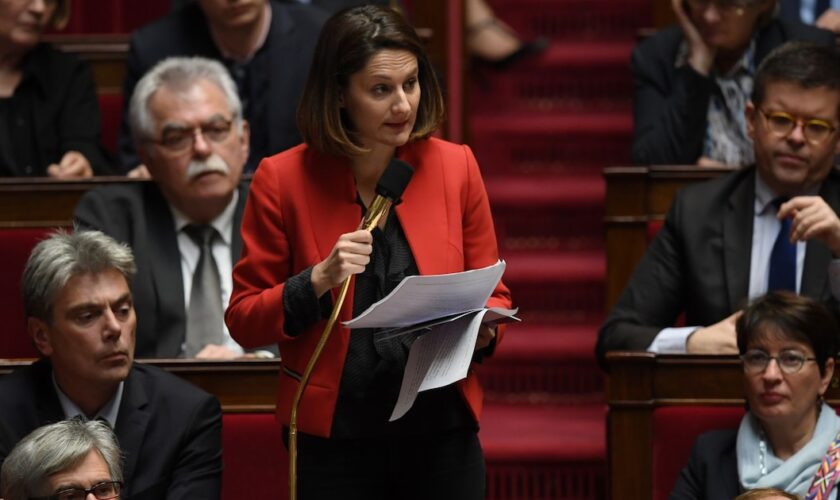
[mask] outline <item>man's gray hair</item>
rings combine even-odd
[[[242,129],[242,107],[237,88],[229,73],[221,63],[202,57],[170,57],[157,64],[142,77],[137,84],[131,97],[129,111],[129,121],[134,141],[138,149],[143,141],[153,137],[155,127],[148,109],[148,101],[155,92],[164,86],[176,92],[185,92],[192,88],[199,81],[206,80],[216,85],[225,95],[234,124],[241,133]]]
[[[0,491],[4,500],[26,500],[34,496],[46,496],[52,493],[48,488],[48,477],[80,464],[91,450],[98,452],[107,464],[111,481],[122,481],[121,454],[116,438],[107,424],[97,420],[84,422],[78,418],[74,418],[38,428],[22,439],[9,454],[0,471]]]
[[[40,319],[48,324],[52,324],[52,314],[55,300],[58,293],[72,277],[85,274],[97,274],[114,268],[130,283],[136,271],[133,255],[129,246],[119,242],[99,231],[77,230],[72,233],[59,230],[37,244],[30,255],[25,267],[22,280],[23,303],[26,316]]]

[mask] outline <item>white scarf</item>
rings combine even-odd
[[[782,460],[775,456],[768,440],[764,438],[757,419],[748,411],[742,420],[737,435],[736,447],[738,474],[741,487],[745,490],[760,488],[777,488],[787,492],[803,496],[807,493],[819,466],[830,445],[840,430],[840,418],[831,407],[823,403],[812,438],[804,447],[786,460]],[[764,455],[766,474],[761,473],[761,456],[760,445],[762,441],[766,443]],[[830,500],[837,500],[837,487],[830,494]]]

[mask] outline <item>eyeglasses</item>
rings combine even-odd
[[[771,360],[776,360],[777,364],[781,371],[787,374],[791,374],[799,372],[807,361],[816,361],[815,357],[807,357],[798,351],[788,350],[780,352],[777,356],[771,356],[767,353],[761,350],[751,350],[740,356],[743,362],[744,371],[748,374],[753,375],[765,372]]]
[[[120,494],[123,483],[118,481],[105,481],[93,485],[90,489],[74,488],[68,488],[46,497],[32,498],[29,500],[85,500],[89,494],[93,494],[97,500],[105,500],[118,499]]]
[[[740,16],[744,14],[744,9],[752,3],[748,0],[684,0],[692,11],[705,11],[710,5],[714,5],[717,10],[724,14],[733,14]]]
[[[760,110],[766,121],[771,132],[781,137],[786,137],[793,131],[796,126],[801,126],[803,135],[808,142],[817,145],[829,138],[837,128],[824,120],[800,118],[784,112],[768,112],[764,110]]]
[[[165,127],[161,139],[151,141],[174,153],[181,153],[193,148],[197,132],[206,140],[215,143],[220,143],[227,139],[232,128],[233,121],[225,119],[218,119],[193,128],[170,126]]]

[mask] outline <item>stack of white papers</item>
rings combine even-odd
[[[390,420],[397,420],[411,408],[419,391],[443,387],[466,377],[473,354],[480,326],[485,323],[516,321],[516,309],[486,308],[486,304],[506,268],[502,260],[491,266],[453,274],[407,277],[387,296],[371,306],[356,318],[344,323],[349,328],[385,328],[391,330],[377,334],[385,338],[412,333],[419,336],[410,349],[399,396]]]

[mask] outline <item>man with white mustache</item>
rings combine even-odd
[[[230,336],[223,322],[222,315],[230,295],[232,266],[238,260],[242,245],[239,227],[248,187],[240,178],[249,152],[249,125],[242,117],[241,105],[235,85],[225,68],[215,61],[197,58],[169,58],[158,64],[139,81],[131,98],[129,116],[138,155],[148,168],[154,182],[141,182],[100,188],[87,193],[76,208],[75,217],[78,226],[100,230],[133,247],[138,270],[132,289],[138,319],[136,352],[138,357],[224,359],[267,354],[263,351],[247,354]]]

